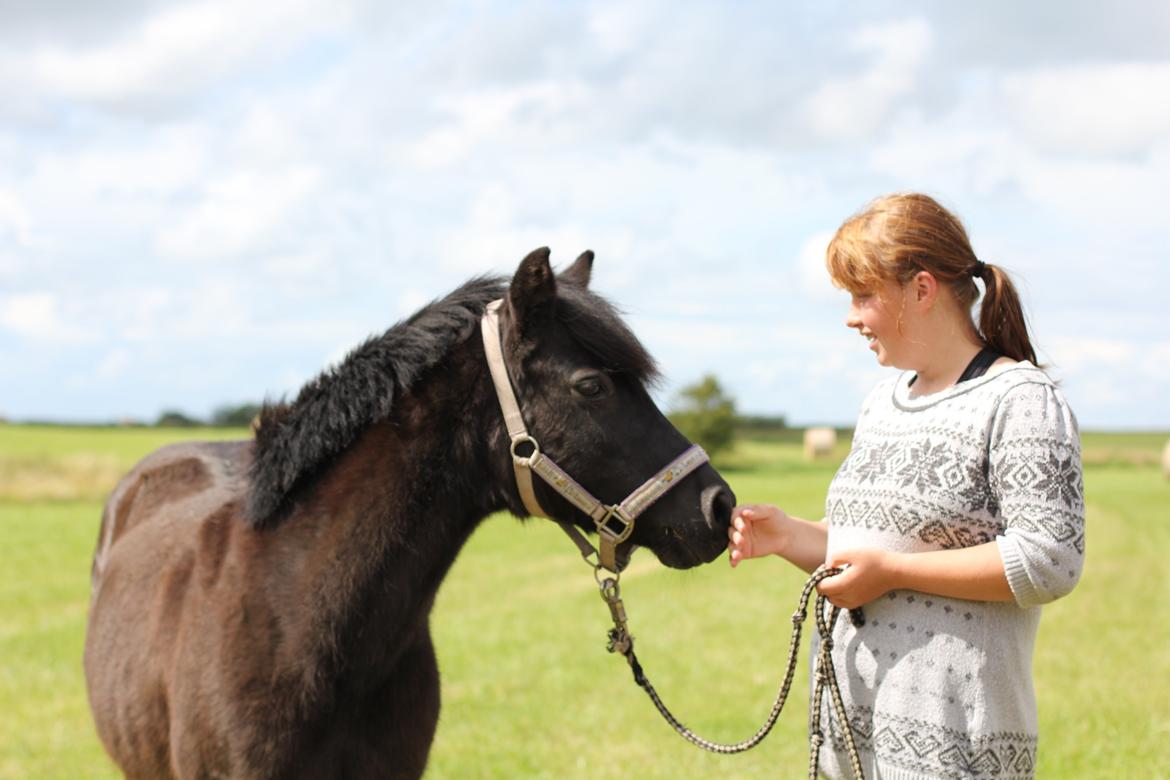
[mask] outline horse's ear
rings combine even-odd
[[[567,283],[583,288],[587,288],[591,278],[591,273],[594,257],[594,253],[590,250],[585,250],[570,267],[558,275],[558,279]]]
[[[552,317],[556,298],[556,281],[549,261],[550,251],[548,247],[542,247],[533,251],[522,260],[511,282],[508,293],[508,303],[513,312],[514,320],[521,335],[529,335],[533,327],[541,325]]]

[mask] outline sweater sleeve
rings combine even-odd
[[[1021,608],[1044,604],[1069,593],[1080,578],[1085,548],[1083,482],[1077,421],[1058,388],[1048,383],[1035,382],[1017,385],[1003,397],[994,419],[990,442],[989,477],[991,492],[1004,524],[1004,532],[996,538],[1010,588]]]

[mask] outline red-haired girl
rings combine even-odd
[[[730,563],[776,553],[808,572],[824,563],[846,571],[823,581],[819,589],[838,607],[865,607],[862,626],[839,620],[834,630],[834,660],[867,778],[1032,778],[1039,730],[1030,668],[1041,605],[1067,594],[1079,580],[1084,552],[1083,487],[1076,420],[1059,387],[1038,367],[1017,293],[1004,269],[977,259],[961,222],[932,198],[917,193],[882,196],[840,226],[826,253],[832,281],[852,295],[845,324],[865,338],[880,364],[903,372],[880,383],[863,402],[850,453],[829,485],[824,522],[806,522],[768,505],[737,506],[730,531]],[[841,732],[826,698],[822,722],[830,724],[820,766],[829,778],[848,775]],[[970,312],[980,295],[979,282],[984,288],[977,325]]]

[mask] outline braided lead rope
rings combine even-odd
[[[840,607],[832,606],[823,595],[817,595],[817,602],[813,608],[817,614],[817,630],[821,637],[814,673],[822,681],[827,682],[835,713],[845,738],[845,746],[853,772],[854,779],[866,776],[861,771],[861,759],[853,739],[853,728],[850,724],[845,709],[845,700],[841,698],[841,687],[837,677],[837,668],[833,662],[833,628],[841,611]],[[859,620],[860,610],[850,610],[855,623]],[[818,703],[815,717],[820,720],[820,704]],[[820,684],[818,692],[824,692],[824,684]],[[811,757],[813,772],[817,766]],[[829,617],[824,616],[827,607]]]
[[[609,606],[616,626],[610,631],[610,652],[621,652],[631,667],[635,681],[648,695],[661,715],[681,737],[701,748],[718,754],[733,754],[746,751],[758,745],[770,732],[785,704],[794,678],[801,636],[811,593],[822,580],[840,573],[841,569],[821,566],[813,573],[803,586],[796,610],[791,618],[793,626],[784,677],[768,717],[753,736],[737,743],[726,744],[704,739],[680,722],[666,706],[644,673],[633,649],[633,637],[628,633],[627,620],[617,581],[609,578],[599,582],[602,596]],[[815,780],[819,759],[819,748],[824,739],[820,729],[820,704],[825,686],[829,687],[834,705],[846,736],[846,744],[855,779],[863,780],[864,776],[844,707],[831,658],[832,640],[830,630],[841,610],[833,606],[826,624],[824,614],[828,601],[818,593],[814,607],[818,630],[823,638],[816,668],[814,695],[813,721],[810,726],[809,780]]]
[[[823,733],[820,729],[821,709],[824,687],[828,687],[836,716],[841,725],[854,778],[864,777],[850,724],[848,720],[831,653],[834,643],[831,631],[842,608],[829,604],[824,596],[818,595],[814,608],[817,627],[821,641],[814,667],[815,684],[814,699],[810,724],[810,780],[814,779],[819,759],[819,750],[824,741]],[[824,617],[827,608],[829,617]],[[858,612],[854,612],[855,623]]]

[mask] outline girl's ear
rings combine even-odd
[[[915,302],[928,308],[933,305],[937,298],[939,291],[939,284],[936,278],[929,271],[919,271],[912,280],[913,298]]]

